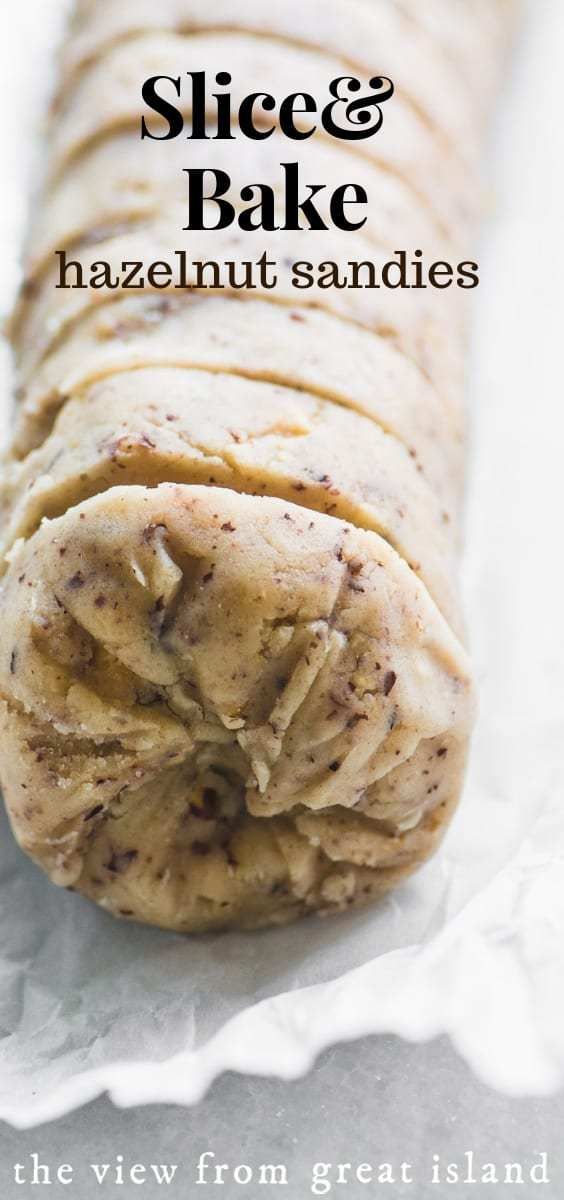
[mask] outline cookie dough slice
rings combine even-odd
[[[456,628],[458,622],[452,513],[444,510],[406,449],[396,440],[359,414],[292,389],[223,375],[176,369],[126,372],[99,383],[64,407],[48,440],[22,463],[5,469],[2,500],[4,535],[2,549],[4,556],[18,538],[28,538],[44,518],[57,516],[91,496],[118,484],[158,484],[166,481],[219,485],[237,492],[276,496],[373,530],[386,539],[421,577],[441,610]]]
[[[57,883],[85,892],[114,913],[185,931],[278,923],[314,909],[337,910],[380,894],[415,867],[437,843],[457,795],[473,703],[466,656],[415,575],[380,537],[276,499],[238,496],[229,489],[166,486],[116,488],[45,524],[16,551],[0,595],[4,639],[0,655],[2,783],[14,830],[22,845]],[[354,810],[369,790],[401,793],[402,769],[411,781],[403,817],[414,827],[403,831],[400,811],[388,823]],[[433,787],[429,789],[425,752],[432,764]]]
[[[315,309],[287,308],[260,300],[239,301],[212,294],[205,297],[197,293],[174,297],[153,295],[122,300],[86,317],[43,363],[21,390],[11,454],[18,459],[43,442],[65,400],[103,377],[135,368],[157,366],[198,367],[276,383],[304,390],[365,415],[401,441],[446,508],[457,510],[464,476],[464,419],[460,396],[441,397],[418,369],[387,340]],[[448,440],[449,452],[445,453],[444,436]]]

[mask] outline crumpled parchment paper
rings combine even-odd
[[[266,933],[190,940],[115,921],[80,898],[54,889],[15,847],[5,818],[0,845],[0,1117],[22,1127],[55,1118],[105,1090],[121,1106],[160,1101],[194,1103],[223,1070],[296,1078],[332,1042],[388,1031],[417,1041],[447,1032],[463,1056],[488,1084],[512,1094],[546,1094],[564,1082],[564,615],[562,320],[564,175],[560,155],[553,153],[564,45],[560,0],[545,0],[542,6],[532,3],[498,126],[492,157],[497,190],[481,259],[482,286],[475,294],[475,336],[470,404],[473,415],[473,459],[464,583],[472,645],[481,685],[481,714],[464,802],[440,856],[377,909]],[[48,49],[66,0],[30,0],[2,17],[0,77],[19,102],[2,104],[5,172],[0,204],[5,309],[18,279],[15,247],[22,228],[21,195],[28,182],[31,157],[28,142],[45,89]]]

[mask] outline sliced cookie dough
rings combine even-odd
[[[89,497],[118,484],[199,483],[228,487],[235,491],[283,498],[376,531],[387,540],[421,577],[444,615],[457,627],[457,599],[454,590],[453,515],[444,510],[403,445],[361,415],[291,388],[224,375],[169,368],[122,373],[98,384],[65,406],[45,444],[23,462],[5,470],[2,496],[3,556],[18,538],[28,538],[43,518],[56,516]],[[342,445],[351,447],[350,456],[342,456]]]
[[[314,309],[287,308],[260,300],[239,301],[233,298],[189,293],[178,296],[151,295],[126,298],[86,317],[31,376],[27,388],[22,378],[11,455],[20,459],[43,442],[65,400],[99,379],[133,368],[156,366],[181,366],[221,371],[282,384],[307,391],[364,414],[401,441],[447,509],[459,508],[464,471],[464,417],[460,394],[440,397],[418,368],[396,349],[390,341]]]
[[[22,847],[58,885],[76,889],[116,915],[185,932],[278,924],[315,911],[329,914],[375,898],[404,878],[437,847],[460,795],[475,703],[456,587],[464,422],[463,370],[472,253],[466,238],[481,201],[475,162],[492,81],[491,62],[501,60],[509,0],[469,0],[458,25],[440,0],[430,0],[425,13],[411,0],[289,0],[269,8],[257,0],[173,0],[99,1],[78,6],[53,116],[40,219],[29,243],[25,283],[12,325],[20,405],[1,487],[5,564],[0,583],[0,779],[13,828]],[[361,92],[379,72],[396,85],[379,133],[347,149],[324,132],[296,150],[295,162],[331,183],[359,182],[372,192],[370,222],[364,232],[306,231],[246,234],[238,227],[192,235],[176,175],[198,163],[198,143],[185,136],[167,150],[138,138],[143,80],[164,73],[183,79],[182,116],[191,119],[188,70],[231,71],[234,105],[252,89],[281,98],[307,90],[322,104],[336,76],[359,77]],[[217,148],[216,162],[240,182],[274,182],[281,137],[259,154],[242,139]],[[492,36],[478,90],[466,69],[485,28]],[[453,263],[447,289],[429,277],[431,258]],[[71,261],[61,288],[56,251],[61,242]],[[213,123],[212,87],[201,118]]]
[[[315,909],[337,910],[380,894],[414,868],[434,847],[457,793],[473,702],[466,655],[416,577],[384,540],[327,516],[310,513],[282,501],[237,495],[229,490],[166,485],[153,489],[118,487],[48,522],[16,551],[0,596],[4,636],[0,662],[2,744],[11,746],[2,768],[5,797],[17,838],[56,882],[88,893],[115,913],[186,931],[276,923]],[[394,776],[398,796],[402,769],[411,775],[408,800],[386,821],[354,809]],[[421,750],[434,757],[433,789],[429,794]],[[414,791],[410,764],[419,753],[419,782]]]

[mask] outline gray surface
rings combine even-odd
[[[414,1047],[393,1039],[376,1038],[327,1052],[309,1078],[293,1084],[228,1076],[220,1079],[204,1102],[194,1110],[154,1107],[118,1112],[104,1099],[58,1122],[22,1134],[5,1126],[0,1129],[0,1198],[6,1200],[28,1196],[71,1197],[90,1200],[97,1196],[140,1197],[149,1200],[166,1195],[185,1200],[195,1197],[248,1198],[259,1200],[275,1195],[298,1200],[311,1196],[309,1169],[316,1161],[371,1163],[410,1161],[414,1167],[414,1185],[354,1184],[334,1186],[328,1196],[352,1200],[377,1196],[407,1197],[411,1200],[433,1200],[445,1196],[465,1200],[469,1197],[491,1200],[517,1196],[525,1200],[561,1200],[564,1196],[564,1097],[536,1100],[512,1100],[493,1093],[474,1079],[446,1042]],[[448,1161],[459,1160],[471,1148],[480,1162],[530,1161],[541,1151],[548,1151],[551,1185],[430,1185],[428,1165],[436,1152]],[[255,1185],[196,1186],[194,1165],[201,1151],[212,1148],[221,1162],[259,1166],[262,1162],[283,1162],[288,1167],[287,1188]],[[89,1163],[114,1163],[117,1155],[124,1154],[125,1163],[179,1163],[179,1170],[172,1187],[104,1184],[101,1188],[89,1173]],[[35,1151],[49,1164],[75,1163],[75,1177],[72,1186],[15,1186],[12,1165]]]

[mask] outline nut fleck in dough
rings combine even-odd
[[[296,0],[268,6],[257,0],[78,0],[55,102],[44,188],[25,255],[26,278],[13,324],[18,404],[1,480],[0,661],[0,780],[14,833],[23,848],[57,884],[81,892],[116,915],[184,932],[276,925],[315,911],[329,914],[379,897],[428,858],[440,841],[460,795],[475,705],[456,586],[464,449],[465,289],[293,288],[294,261],[372,262],[377,275],[399,247],[456,264],[472,257],[467,239],[481,201],[475,160],[509,22],[510,0],[429,0],[424,9],[414,0]],[[369,217],[362,232],[265,233],[257,241],[236,229],[187,235],[182,167],[203,164],[192,141],[149,145],[139,138],[140,81],[152,74],[177,74],[196,62],[209,73],[230,69],[234,112],[245,92],[309,92],[326,102],[330,80],[353,72],[365,85],[377,69],[394,79],[395,93],[378,136],[348,147],[319,132],[291,150],[302,174],[335,187],[350,177],[369,192]],[[96,288],[59,289],[53,250],[65,250],[89,275],[92,262],[107,261],[117,277],[124,262],[170,262],[175,249],[186,251],[189,289],[127,291],[119,277]],[[216,166],[232,175],[235,190],[259,177],[282,203],[280,166],[289,148],[278,130],[267,143],[217,142]],[[263,254],[278,265],[279,287],[206,289],[197,279],[200,259],[242,266]],[[483,49],[479,87],[474,68],[477,47]],[[178,103],[190,120],[189,88]]]

